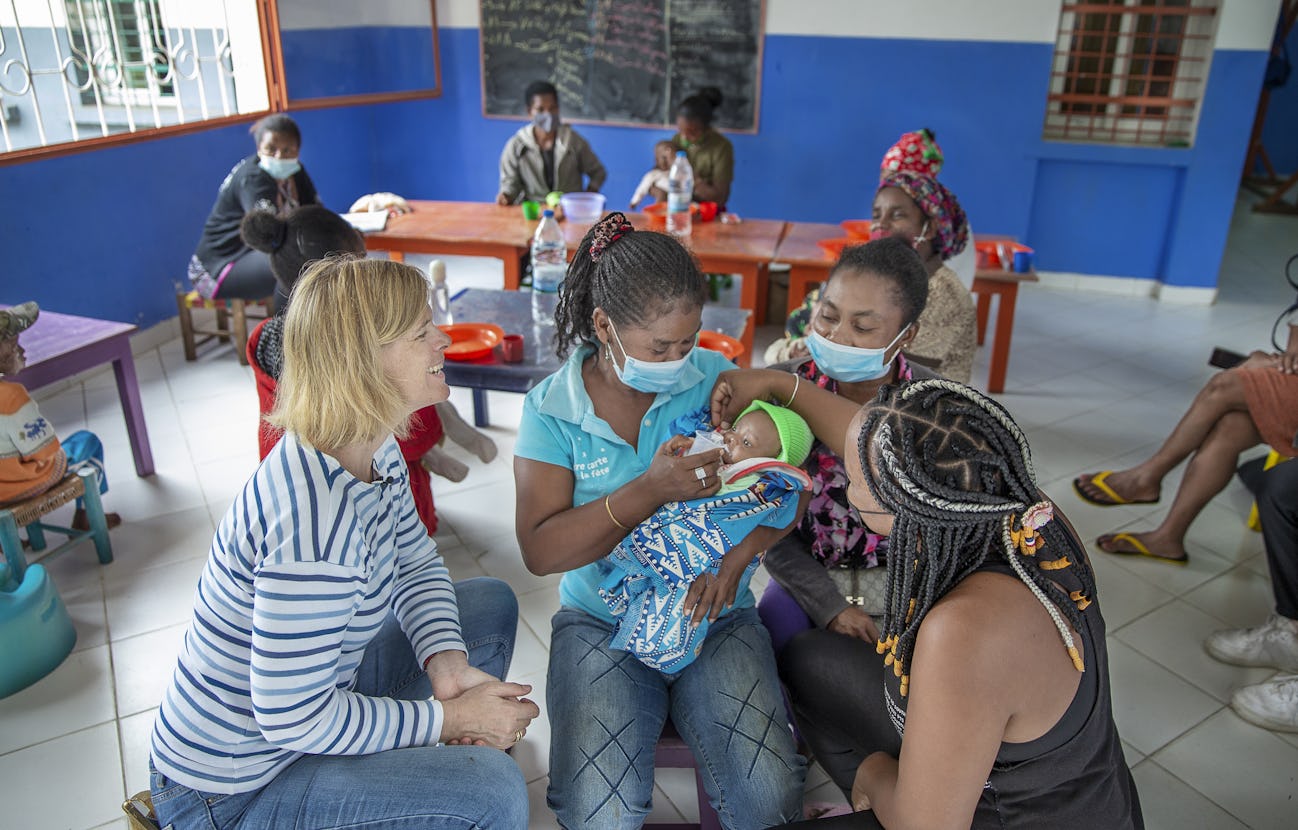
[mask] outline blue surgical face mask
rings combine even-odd
[[[548,111],[539,111],[533,115],[532,123],[535,127],[539,129],[542,133],[549,134],[556,125],[556,120],[554,115]]]
[[[810,354],[819,369],[834,380],[848,383],[879,379],[891,370],[892,358],[885,362],[884,356],[909,328],[908,323],[888,345],[882,348],[865,348],[851,347],[835,343],[813,329],[806,342]]]
[[[266,172],[273,178],[279,180],[284,180],[291,177],[301,170],[301,165],[298,158],[285,159],[263,156],[259,156],[259,167]]]
[[[677,360],[653,362],[636,359],[629,355],[622,344],[615,328],[610,321],[610,329],[617,344],[624,356],[624,366],[620,368],[609,349],[608,356],[620,381],[631,389],[647,393],[657,393],[669,391],[679,381],[688,361],[689,353]]]

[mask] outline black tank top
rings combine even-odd
[[[1081,615],[1083,624],[1078,631],[1087,668],[1070,706],[1052,728],[1040,738],[1024,743],[1003,743],[976,808],[972,828],[982,830],[1009,828],[1050,828],[1054,830],[1141,830],[1144,826],[1137,791],[1123,754],[1112,713],[1104,620],[1095,597]],[[900,695],[900,682],[891,671],[884,671],[885,703],[899,733],[903,732],[907,699]],[[994,551],[978,570],[1017,576],[1000,553]],[[1068,592],[1082,588],[1071,567],[1050,574]],[[1071,539],[1069,557],[1075,562],[1087,562],[1086,553]]]

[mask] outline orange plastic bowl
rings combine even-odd
[[[504,332],[498,325],[487,323],[459,323],[440,326],[441,330],[451,338],[452,344],[445,349],[445,358],[454,361],[467,361],[487,357],[504,336]]]
[[[842,237],[820,240],[816,243],[826,254],[835,259],[839,258],[846,247],[854,246],[864,244],[862,239],[851,237]]]
[[[703,347],[720,353],[728,359],[734,360],[745,352],[745,348],[741,341],[715,331],[703,330],[699,334],[699,345]]]
[[[656,202],[647,206],[642,209],[642,213],[648,218],[650,227],[657,228],[665,228],[666,224],[666,217],[667,205],[665,201],[662,202]],[[700,208],[698,203],[692,203],[690,208],[692,216],[695,220],[699,220],[700,214]]]
[[[840,223],[840,227],[844,229],[850,237],[863,241],[869,241],[873,223],[872,220],[847,220]]]

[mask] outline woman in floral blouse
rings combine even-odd
[[[928,301],[929,275],[919,256],[904,239],[888,238],[846,249],[830,273],[812,313],[806,343],[810,356],[772,367],[794,372],[802,379],[862,405],[872,399],[881,386],[935,375],[901,355],[919,333],[919,318]],[[840,633],[842,649],[874,649],[879,630],[868,612],[861,599],[884,573],[886,540],[869,532],[846,495],[847,477],[841,457],[818,441],[805,464],[812,478],[812,497],[801,525],[768,551],[765,562],[772,579],[759,604],[759,612],[769,631],[783,672],[786,661],[781,655],[798,632],[815,627]],[[844,706],[863,702],[861,696],[844,695]],[[856,768],[841,771],[849,787]],[[831,760],[824,766],[838,779]]]

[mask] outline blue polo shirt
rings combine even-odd
[[[632,448],[596,413],[581,375],[583,361],[594,351],[592,346],[584,345],[574,351],[562,367],[531,390],[526,397],[514,455],[570,469],[574,474],[573,507],[600,499],[647,471],[656,451],[671,435],[669,427],[677,417],[708,405],[715,378],[723,371],[736,367],[718,352],[698,347],[692,349],[679,382],[667,392],[657,394],[641,424],[636,448]],[[602,575],[598,561],[566,573],[560,584],[561,603],[611,623],[614,619],[596,591]],[[752,591],[745,590],[736,598],[735,609],[754,605]]]

